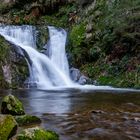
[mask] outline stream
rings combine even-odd
[[[59,135],[61,140],[121,140],[140,140],[140,91],[132,90],[121,91],[105,90],[86,90],[74,89],[52,90],[44,90],[30,89],[28,90],[24,89],[19,90],[0,90],[0,101],[5,95],[12,94],[19,98],[22,102],[24,106],[26,114],[36,115],[42,119],[41,127],[52,130],[56,131]]]

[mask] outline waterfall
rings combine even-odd
[[[30,75],[28,79],[28,85],[29,87],[33,85],[40,89],[50,89],[56,87],[57,87],[57,89],[61,87],[68,88],[75,88],[87,91],[92,90],[109,90],[122,91],[122,90],[123,89],[115,88],[117,89],[108,86],[104,86],[84,85],[84,86],[74,83],[73,82],[70,77],[69,71],[69,67],[66,55],[65,48],[67,34],[65,30],[60,28],[59,29],[51,26],[48,27],[49,31],[49,41],[45,47],[47,46],[47,51],[48,56],[38,51],[36,47],[36,28],[32,26],[26,26],[28,25],[20,26],[12,26],[0,25],[0,35],[2,36],[8,41],[12,44],[13,44],[12,47],[17,47],[22,49],[17,53],[22,53],[20,54],[24,56],[27,62],[28,66]],[[124,89],[123,90],[124,91],[130,90],[131,89]]]
[[[49,28],[50,39],[49,44],[49,57],[52,62],[56,65],[57,65],[58,68],[62,70],[61,71],[66,75],[69,75],[69,67],[65,51],[66,40],[67,34],[65,30],[63,29],[60,30],[59,28],[59,30],[51,26],[47,27]]]
[[[15,45],[20,47],[27,53],[29,58],[25,58],[27,61],[29,69],[30,75],[29,80],[29,84],[36,84],[37,88],[41,88],[48,89],[52,87],[68,86],[72,86],[74,84],[73,83],[70,78],[69,73],[69,68],[67,59],[65,51],[65,46],[67,34],[65,30],[63,29],[57,29],[53,27],[49,26],[49,33],[50,37],[48,49],[48,57],[44,54],[39,52],[36,48],[36,44],[35,27],[29,26],[6,26],[2,25],[4,26],[0,26],[0,35],[1,35],[8,41]]]

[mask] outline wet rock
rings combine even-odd
[[[7,140],[13,136],[14,135],[15,135],[17,128],[17,124],[13,116],[9,115],[0,115],[0,140]]]
[[[28,140],[26,139],[31,140],[59,140],[59,136],[54,132],[49,130],[45,130],[38,127],[33,127],[35,128],[29,128],[24,130],[19,134],[17,136],[17,140]]]
[[[82,85],[92,82],[90,81],[92,80],[82,74],[79,69],[73,68],[73,66],[70,70],[70,75],[73,81],[78,83]]]
[[[140,118],[136,117],[131,120],[133,120],[137,122],[140,122]]]
[[[15,120],[16,120],[19,126],[28,125],[34,124],[38,124],[42,122],[41,121],[40,118],[39,118],[35,116],[27,115],[24,115],[20,116],[15,116]]]
[[[104,111],[100,110],[92,110],[91,113],[100,114],[106,113]]]
[[[73,81],[77,82],[79,79],[81,75],[80,70],[72,67],[70,70],[70,75]]]
[[[78,83],[82,85],[86,84],[89,78],[83,75],[82,74],[78,81]]]
[[[22,104],[16,97],[12,95],[7,95],[9,96],[5,96],[2,101],[1,110],[2,113],[4,114],[19,115],[24,115],[25,114],[24,109]]]

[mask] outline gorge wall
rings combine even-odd
[[[52,25],[64,28],[68,31],[69,35],[68,36],[67,51],[69,55],[69,59],[70,65],[80,69],[85,75],[95,80],[102,85],[109,85],[117,87],[129,87],[140,88],[140,21],[140,4],[139,0],[96,0],[53,0],[27,0],[23,1],[19,0],[2,0],[0,6],[0,23],[17,25],[28,24],[35,25],[39,29],[38,40],[37,45],[40,50],[45,43],[48,38],[48,34],[44,28],[48,25]],[[27,72],[22,72],[24,78],[27,77]],[[2,71],[3,60],[1,57],[1,69]],[[5,79],[1,74],[1,79]],[[1,52],[0,56],[2,56]]]

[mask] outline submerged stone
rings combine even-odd
[[[9,96],[5,96],[2,101],[1,110],[2,113],[4,114],[19,115],[24,115],[25,114],[24,109],[22,104],[16,97],[12,95],[7,95]]]
[[[29,128],[24,130],[19,134],[17,136],[17,140],[59,140],[59,136],[54,132],[49,130],[45,130],[38,127],[34,127],[36,128]]]
[[[20,116],[15,116],[15,120],[16,120],[19,126],[26,125],[34,124],[38,124],[42,122],[41,121],[40,118],[39,118],[35,116],[27,115],[24,115]]]
[[[16,132],[17,128],[17,124],[13,116],[9,115],[0,115],[0,140],[7,140],[13,136]]]

